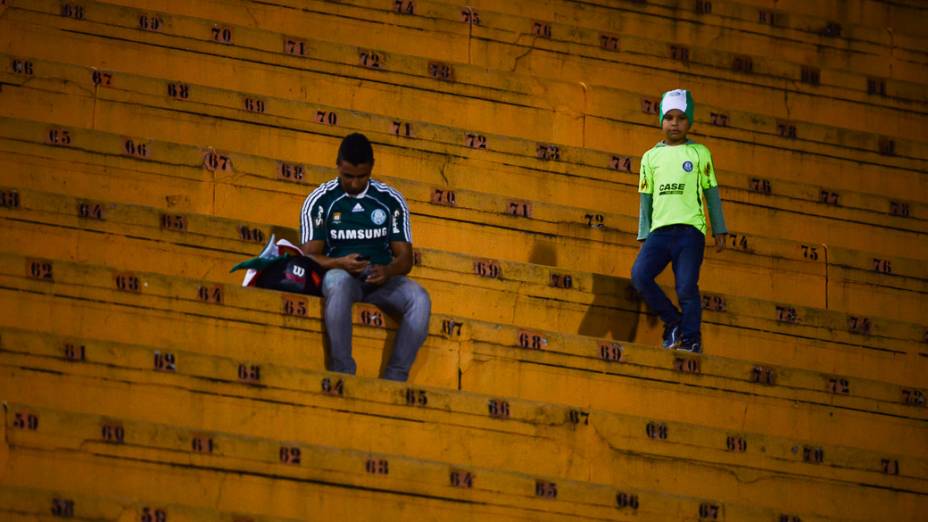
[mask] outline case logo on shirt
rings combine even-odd
[[[659,186],[659,195],[682,195],[684,192],[685,184],[681,183],[670,183],[668,184],[663,184]]]
[[[693,169],[693,163],[690,161],[685,161],[682,165],[683,170],[686,172],[691,172]]]
[[[387,213],[383,210],[378,208],[373,211],[370,216],[372,221],[375,225],[381,225],[386,222],[387,217]]]

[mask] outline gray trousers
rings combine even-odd
[[[398,381],[405,381],[419,349],[427,337],[431,307],[430,297],[422,287],[405,276],[392,277],[381,286],[366,285],[343,269],[332,269],[327,272],[323,279],[322,290],[324,297],[324,318],[329,344],[328,370],[341,373],[356,374],[356,364],[352,356],[352,304],[358,302],[372,303],[400,323],[391,357],[382,378]]]

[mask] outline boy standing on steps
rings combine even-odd
[[[679,89],[665,92],[660,105],[659,116],[665,138],[642,156],[640,172],[640,214],[638,240],[644,242],[632,269],[632,283],[648,305],[664,322],[663,347],[669,349],[675,348],[696,353],[701,352],[701,301],[698,286],[699,273],[705,245],[706,222],[702,203],[706,201],[718,253],[724,249],[724,236],[727,232],[722,211],[718,187],[711,155],[707,147],[689,140],[687,136],[693,122],[694,106],[690,91]],[[655,278],[670,263],[674,272],[676,290],[681,310],[677,309],[655,282]]]

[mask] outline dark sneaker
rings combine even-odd
[[[680,329],[679,325],[665,325],[662,343],[662,347],[666,349],[672,349],[676,348],[681,344]]]
[[[680,343],[677,349],[683,351],[694,353],[701,353],[702,349],[701,342],[699,341],[692,342],[688,341],[684,341]]]

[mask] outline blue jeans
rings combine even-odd
[[[427,337],[431,307],[430,297],[422,287],[405,276],[392,277],[381,286],[366,285],[358,278],[341,269],[328,270],[323,279],[322,290],[324,297],[324,320],[329,341],[329,356],[328,369],[335,372],[355,374],[356,364],[352,356],[352,306],[356,301],[374,304],[388,315],[397,319],[400,324],[391,357],[382,377],[390,380],[405,381],[419,349]]]
[[[701,341],[700,325],[701,321],[701,301],[698,285],[699,273],[704,254],[705,240],[704,234],[691,225],[672,225],[655,229],[644,242],[632,269],[631,281],[649,307],[661,318],[665,325],[680,325],[682,339],[685,344]],[[654,280],[666,267],[671,262],[675,277],[676,291],[682,313],[673,304]]]

